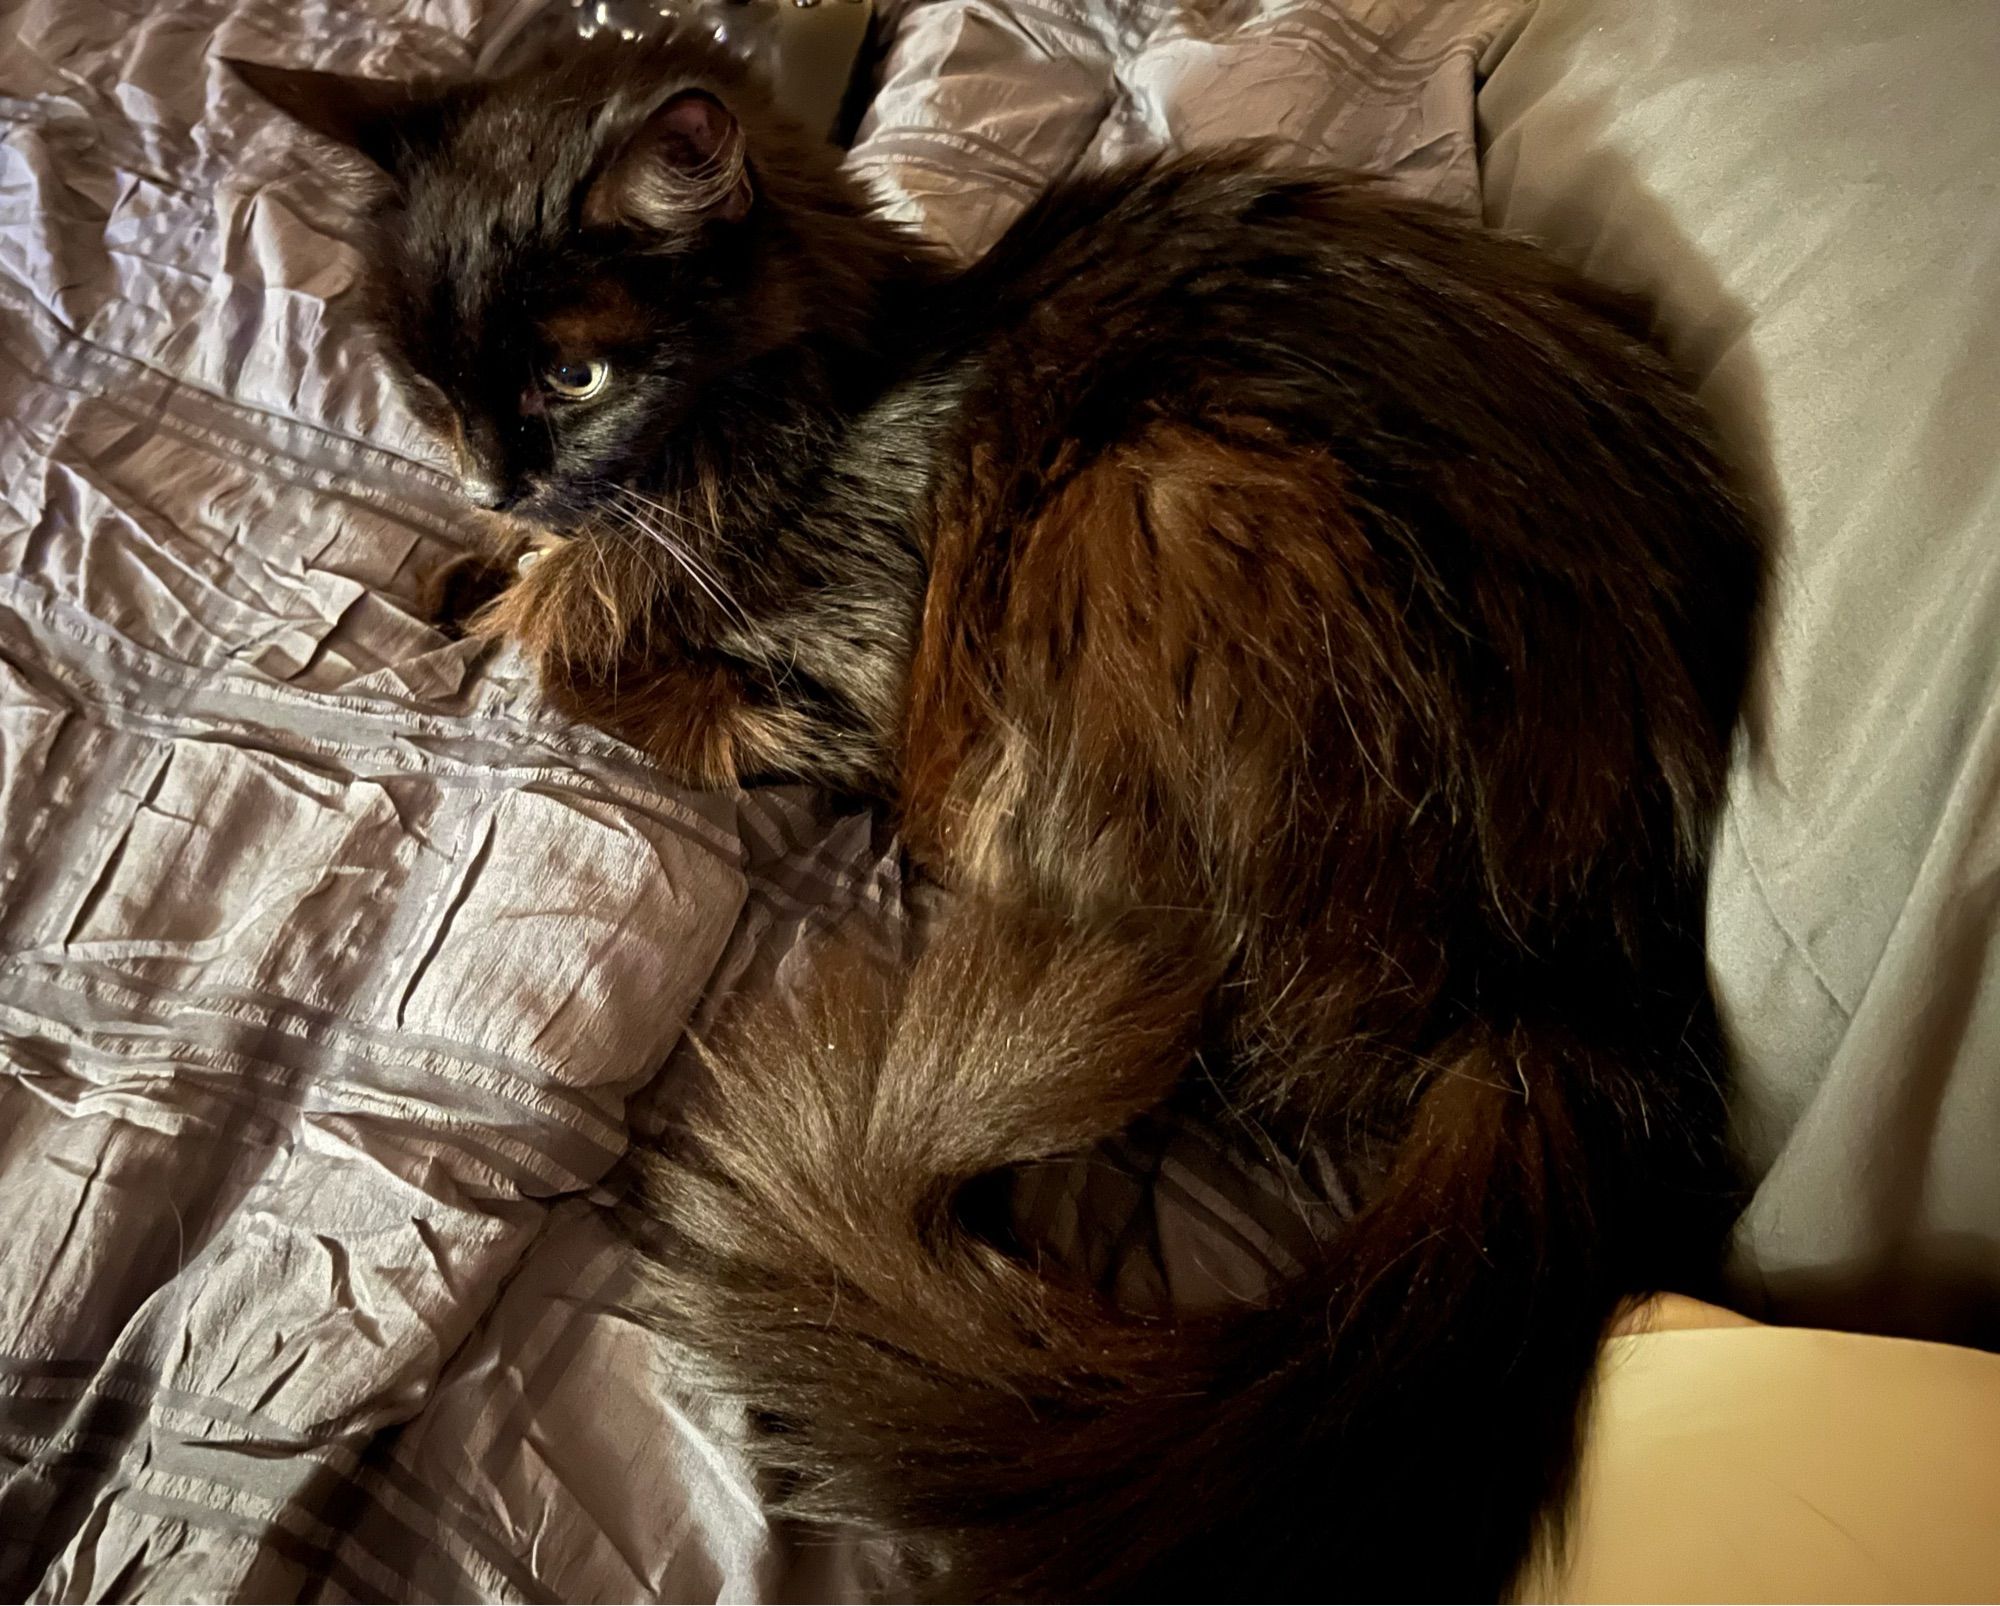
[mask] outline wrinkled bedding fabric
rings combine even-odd
[[[2000,7],[1974,0],[1735,0],[1543,0],[1478,97],[1488,220],[1541,238],[1600,276],[1651,292],[1668,335],[1763,497],[1779,551],[1762,663],[1711,879],[1710,966],[1735,1053],[1738,1146],[1758,1187],[1739,1230],[1730,1296],[1740,1307],[1787,1322],[1848,1326],[2000,1348],[2000,204]]]
[[[842,1550],[787,1543],[742,1470],[732,1414],[686,1389],[618,1308],[630,1274],[600,1211],[632,1140],[670,1118],[688,1056],[714,1016],[794,986],[807,932],[852,921],[893,951],[914,912],[893,844],[877,824],[794,788],[740,796],[677,792],[616,743],[551,715],[513,657],[452,642],[427,623],[426,594],[465,538],[450,487],[353,320],[354,208],[315,146],[223,77],[218,54],[395,76],[488,66],[529,26],[573,25],[560,0],[16,0],[0,6],[0,1598],[819,1599],[849,1592]],[[971,256],[1070,163],[1253,136],[1471,208],[1476,81],[1486,214],[1660,297],[1666,328],[1762,490],[1782,545],[1763,671],[1719,849],[1710,911],[1714,975],[1737,1055],[1739,1145],[1761,1182],[1739,1235],[1735,1298],[1763,1314],[2000,1342],[2000,562],[2000,369],[1999,30],[1981,4],[1657,0],[1300,0],[918,0],[885,11],[876,89],[850,160],[894,212]],[[1023,1207],[1105,1283],[1140,1305],[1242,1299],[1345,1207],[1338,1177],[1279,1173],[1242,1133],[1152,1122],[1093,1160],[1028,1178]]]
[[[219,54],[393,76],[486,64],[538,11],[502,0],[28,0],[0,9],[0,1597],[45,1600],[237,1598],[563,1599],[827,1597],[845,1588],[839,1550],[787,1547],[734,1457],[730,1414],[677,1388],[650,1344],[614,1312],[628,1272],[596,1206],[631,1136],[671,1112],[674,1057],[722,1000],[788,985],[802,931],[852,918],[900,942],[907,902],[893,845],[874,823],[796,790],[701,796],[666,787],[630,750],[551,715],[513,657],[449,640],[426,622],[425,594],[464,539],[450,486],[352,317],[355,209],[313,144],[225,77]],[[1241,3],[930,0],[898,10],[853,163],[895,210],[970,255],[1072,161],[1254,135],[1471,207],[1474,66],[1519,7],[1445,0],[1251,0]],[[1246,1165],[1226,1133],[1140,1133],[1111,1187],[1122,1235],[1099,1263],[1135,1297],[1202,1302],[1286,1259],[1285,1235],[1256,1218],[1286,1185]],[[1073,1171],[1038,1180],[1049,1219],[1080,1237],[1094,1197]]]

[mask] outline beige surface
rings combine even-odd
[[[1757,1191],[1738,1236],[1732,1303],[1789,1324],[1880,1330],[2000,1349],[2000,725],[2000,4],[1979,0],[1542,0],[1478,96],[1487,218],[1546,240],[1597,275],[1653,292],[1667,333],[1772,503],[1779,554],[1771,627],[1710,886],[1710,968],[1735,1051],[1737,1138]]]
[[[1525,1597],[1567,1601],[1947,1601],[2000,1599],[2000,1356],[1934,1344],[1750,1324],[1728,1312],[1680,1300],[1666,1302],[1607,1347],[1566,1562],[1531,1581]]]
[[[1711,885],[1710,964],[1736,1055],[1738,1143],[1759,1187],[1738,1236],[1733,1298],[1789,1323],[1881,1327],[2000,1346],[2000,618],[2000,94],[2000,7],[1987,0],[1541,0],[1478,97],[1487,218],[1543,239],[1601,277],[1645,289],[1772,507],[1780,551],[1771,629]],[[2000,1599],[2000,1357],[1799,1329],[1686,1329],[1679,1305],[1664,1326],[1611,1344],[1564,1599]]]

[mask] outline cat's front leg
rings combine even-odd
[[[479,633],[478,618],[514,581],[514,569],[482,551],[468,551],[450,559],[432,574],[419,599],[420,616],[433,623],[453,640]]]
[[[478,514],[465,519],[458,528],[467,540],[464,549],[435,569],[421,589],[417,603],[420,615],[454,639],[481,634],[480,616],[516,581],[524,562],[532,563],[546,537],[533,525],[500,515]]]
[[[632,744],[682,784],[705,788],[784,780],[808,781],[851,792],[878,792],[882,763],[879,747],[832,696],[794,673],[750,663],[719,649],[689,642],[642,572],[622,566],[630,553],[565,542],[544,544],[518,568],[511,585],[485,607],[474,624],[481,635],[514,640],[537,665],[546,694],[563,711]]]
[[[552,701],[570,715],[613,734],[642,751],[675,780],[692,787],[711,788],[773,780],[839,781],[825,773],[826,736],[804,711],[760,694],[743,667],[718,659],[678,658],[655,651],[627,656],[611,667],[543,657],[540,664],[544,689]]]

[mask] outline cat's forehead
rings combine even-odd
[[[567,275],[574,254],[576,195],[597,162],[601,137],[595,121],[568,107],[551,112],[524,106],[499,105],[476,109],[405,173],[402,204],[391,224],[392,250],[383,265],[400,308],[404,342],[415,350],[460,348],[452,366],[465,363],[467,345],[507,340],[521,332]]]
[[[620,281],[606,276],[594,276],[577,284],[574,294],[562,299],[536,321],[542,339],[558,350],[589,355],[628,342],[645,333],[650,323],[645,310]]]
[[[608,132],[604,109],[574,104],[541,105],[513,97],[475,103],[456,123],[446,138],[405,176],[408,227],[434,235],[440,245],[554,243],[571,230],[573,197],[600,159]]]

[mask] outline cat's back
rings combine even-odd
[[[1329,680],[1327,621],[1347,619],[1354,640],[1382,632],[1374,665],[1419,665],[1374,697],[1464,716],[1449,738],[1409,736],[1391,801],[1444,787],[1524,801],[1503,858],[1573,818],[1601,826],[1627,804],[1592,792],[1598,778],[1631,774],[1634,760],[1578,768],[1598,732],[1677,728],[1668,745],[1700,752],[1732,714],[1744,657],[1738,636],[1703,624],[1695,597],[1753,595],[1757,549],[1697,407],[1630,308],[1527,243],[1338,175],[1272,173],[1237,157],[1166,163],[1059,184],[953,290],[968,371],[923,517],[937,618],[953,625],[918,652],[916,752],[943,756],[911,778],[911,796],[940,817],[978,721],[948,719],[960,668],[1005,659],[987,678],[1007,689],[1008,729],[1069,731],[1055,774],[1117,773],[1153,741],[1197,818],[1245,821],[1237,863],[1260,865],[1295,793],[1275,785],[1270,815],[1208,792],[1204,774],[1242,774],[1248,749],[1294,780],[1299,685]],[[1643,806],[1705,819],[1715,777],[1704,763]],[[1213,763],[1192,763],[1184,710],[1203,700],[1219,714]],[[1325,726],[1302,750],[1334,753],[1349,736],[1345,692],[1318,707]],[[1007,795],[988,812],[995,821],[1061,809]],[[1650,660],[1617,685],[1591,671],[1637,650]],[[1618,687],[1657,676],[1648,713],[1636,719]],[[1229,664],[1216,695],[1196,694],[1188,665]],[[1506,680],[1507,700],[1460,704],[1464,689]],[[1467,781],[1439,781],[1442,748],[1455,744]],[[1187,863],[1222,861],[1211,841]],[[1328,819],[1346,795],[1329,781]],[[1332,828],[1300,815],[1315,841]]]
[[[1642,413],[1670,415],[1669,434],[1697,428],[1673,376],[1646,338],[1643,310],[1587,281],[1533,246],[1440,208],[1399,197],[1379,182],[1332,172],[1271,170],[1248,152],[1157,161],[1056,184],[956,286],[947,311],[962,342],[986,353],[987,403],[1018,387],[1035,395],[1034,413],[1082,440],[1116,437],[1138,415],[1258,415],[1293,437],[1365,452],[1376,435],[1495,445],[1513,419],[1537,414],[1545,427],[1589,429],[1592,397],[1646,398]]]

